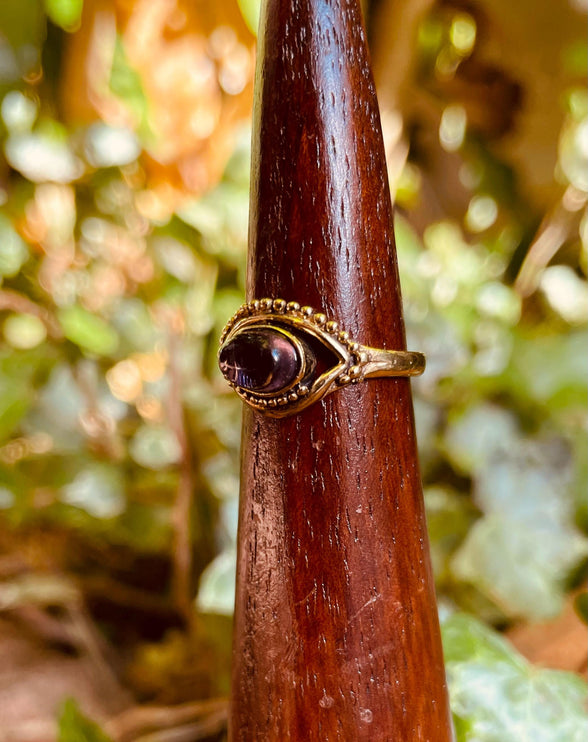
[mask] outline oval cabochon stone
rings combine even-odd
[[[294,343],[287,335],[276,328],[262,328],[258,329],[245,329],[223,344],[219,353],[219,366],[225,378],[233,384],[249,391],[261,393],[270,393],[277,392],[290,386],[299,374],[302,361]]]

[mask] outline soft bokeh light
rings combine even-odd
[[[492,226],[496,221],[498,214],[498,207],[496,202],[491,196],[483,195],[477,195],[472,198],[469,204],[465,219],[466,226],[473,232],[481,232]]]
[[[460,13],[453,18],[450,29],[450,39],[457,52],[464,56],[471,53],[475,45],[477,29],[475,20],[472,16],[466,13]]]
[[[450,152],[458,150],[462,146],[466,132],[467,120],[467,114],[463,106],[459,105],[449,105],[443,112],[441,119],[439,130],[439,139],[444,149]]]

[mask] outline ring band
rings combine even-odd
[[[243,304],[223,329],[218,356],[219,366],[225,379],[244,401],[254,408],[272,417],[284,417],[297,413],[338,388],[370,378],[418,376],[425,370],[425,355],[419,352],[379,349],[363,345],[351,339],[348,333],[340,328],[338,323],[310,307],[279,299],[264,298]]]

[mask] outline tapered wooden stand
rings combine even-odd
[[[230,729],[232,742],[428,741],[449,742],[452,735],[417,456],[410,386],[408,379],[375,379],[341,389],[292,418],[274,420],[248,408],[244,412],[233,683]],[[255,111],[247,298],[279,297],[315,307],[338,321],[358,342],[377,347],[402,350],[405,342],[390,202],[379,117],[358,0],[266,0],[262,9]]]

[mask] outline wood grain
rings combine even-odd
[[[345,388],[292,417],[275,421],[247,408],[244,412],[231,732],[232,741],[414,741],[449,742],[451,735],[443,663],[418,464],[410,388],[408,379],[376,379]],[[262,12],[255,107],[247,298],[280,297],[321,309],[363,344],[394,349],[405,348],[405,342],[391,209],[378,110],[358,0],[266,0]]]

